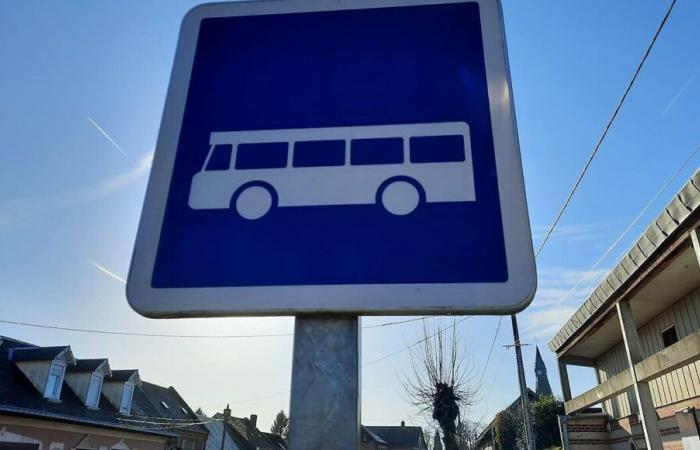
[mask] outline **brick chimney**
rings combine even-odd
[[[250,419],[249,419],[251,424],[253,427],[257,427],[257,420],[258,416],[255,414],[251,414]]]
[[[405,427],[405,421],[402,420],[401,423],[401,427]]]

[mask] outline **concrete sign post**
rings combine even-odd
[[[183,20],[127,286],[129,304],[148,318],[298,315],[292,401],[292,449],[320,448],[299,435],[309,436],[319,416],[327,417],[323,429],[341,430],[340,418],[357,428],[358,409],[347,410],[357,396],[357,329],[342,331],[360,315],[473,314],[511,314],[526,308],[535,293],[536,275],[513,108],[499,0],[281,0],[207,4],[192,9]],[[326,385],[320,374],[343,366],[349,378],[337,385]],[[337,414],[330,414],[321,407],[335,390],[354,389],[339,397]],[[348,353],[335,351],[334,337],[347,341]],[[313,398],[317,405],[300,400]]]
[[[291,450],[356,450],[360,442],[360,340],[359,319],[355,316],[300,316],[295,319],[292,388],[291,396],[289,445]]]

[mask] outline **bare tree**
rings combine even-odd
[[[412,404],[425,413],[430,412],[432,418],[440,427],[445,450],[459,450],[457,433],[460,418],[476,403],[477,388],[472,386],[474,369],[471,359],[466,356],[466,351],[460,346],[454,317],[450,326],[442,327],[439,319],[423,320],[423,339],[416,345],[411,348],[412,372],[404,381],[404,387]]]

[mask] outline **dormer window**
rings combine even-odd
[[[63,362],[55,360],[51,365],[48,376],[44,392],[44,397],[51,400],[59,400],[66,366]]]
[[[131,411],[132,398],[133,398],[134,385],[131,383],[125,383],[123,388],[120,408],[118,409],[121,414],[129,415]]]
[[[91,376],[86,398],[86,406],[93,408],[98,408],[101,391],[102,390],[103,376],[97,373],[93,373]]]

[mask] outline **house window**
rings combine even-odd
[[[161,401],[160,403],[165,409],[169,409],[169,405],[164,401]]]
[[[132,400],[134,387],[131,383],[126,383],[123,388],[122,395],[121,403],[119,412],[126,415],[130,414]]]
[[[101,392],[103,377],[98,374],[92,374],[86,398],[86,406],[94,408],[98,407]]]
[[[678,341],[678,337],[675,325],[672,325],[661,332],[662,339],[664,344],[664,347],[668,347],[672,345]]]
[[[44,394],[45,398],[53,400],[59,400],[65,371],[65,364],[58,361],[54,361],[49,369],[49,373]]]
[[[183,407],[180,407],[181,412],[185,413],[183,414],[188,414],[187,410]]]

